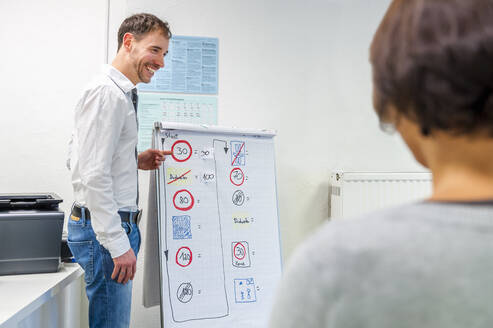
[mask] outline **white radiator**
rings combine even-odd
[[[427,198],[431,195],[432,181],[431,173],[420,172],[404,173],[385,173],[363,172],[333,172],[330,177],[331,193],[331,218],[350,217],[378,209],[413,201]]]

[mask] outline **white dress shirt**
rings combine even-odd
[[[127,236],[121,225],[121,220],[117,210],[137,210],[137,164],[135,156],[135,149],[138,139],[136,115],[131,98],[131,90],[136,86],[116,68],[105,64],[102,71],[84,90],[82,96],[75,109],[75,125],[69,151],[69,166],[71,170],[75,201],[78,205],[87,207],[90,211],[92,227],[100,244],[108,250],[113,258],[122,255],[130,249],[130,244]]]

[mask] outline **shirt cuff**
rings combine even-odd
[[[109,242],[105,243],[104,247],[108,250],[112,258],[115,258],[120,256],[127,252],[130,248],[130,243],[128,238],[126,234],[122,234],[121,236]]]

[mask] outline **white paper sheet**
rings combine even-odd
[[[157,138],[160,149],[172,149],[173,157],[167,159],[159,172],[161,256],[163,314],[165,327],[266,327],[276,287],[281,275],[281,255],[275,173],[274,146],[272,135],[259,134],[223,133],[228,130],[204,128],[202,132],[200,127],[190,130],[161,130]]]

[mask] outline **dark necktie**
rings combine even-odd
[[[131,90],[132,102],[135,110],[136,116],[137,130],[138,128],[137,108],[138,106],[138,98],[137,89],[135,88]],[[136,203],[138,207],[139,202],[138,175],[138,168],[137,169],[137,196]],[[137,146],[135,149],[135,158],[138,166],[138,157]]]
[[[137,89],[135,88],[133,89],[132,90],[132,101],[134,108],[137,114],[138,98]]]

